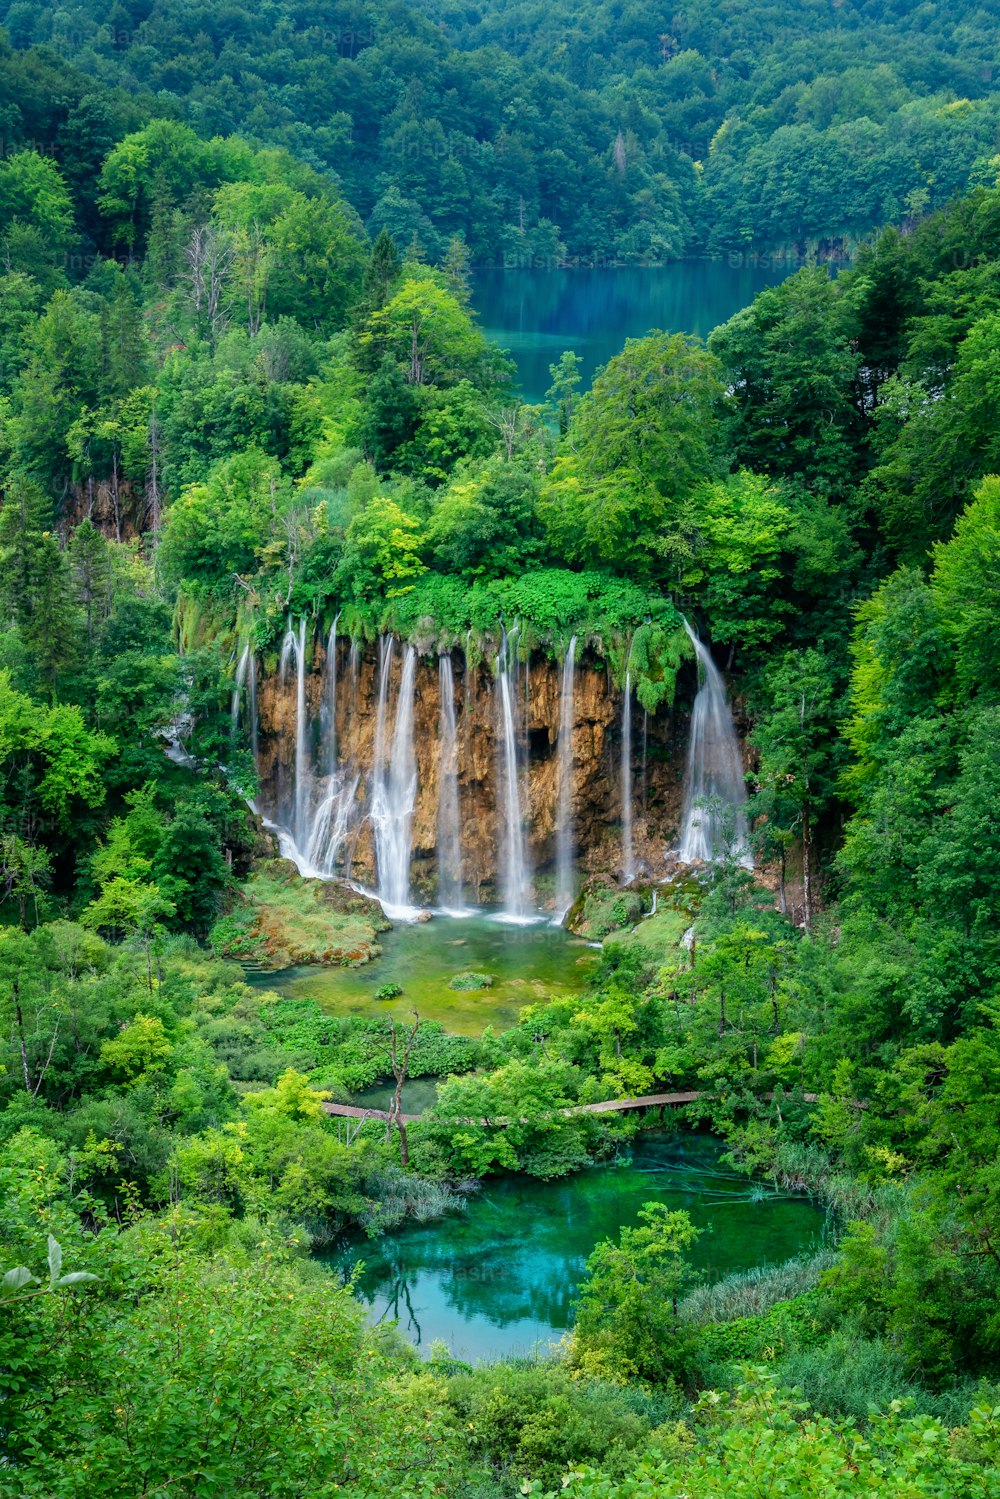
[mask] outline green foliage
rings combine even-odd
[[[669,526],[678,505],[718,468],[715,417],[722,392],[717,361],[693,340],[657,332],[641,340],[632,340],[596,377],[591,391],[579,402],[562,451],[554,466],[539,509],[552,546],[582,566],[609,566],[622,571],[638,568],[642,576],[655,572],[660,530]]]
[[[403,989],[400,985],[390,982],[380,985],[376,990],[373,997],[378,1000],[391,1000],[398,997],[404,993]]]
[[[603,1240],[588,1259],[586,1278],[581,1282],[574,1335],[573,1362],[584,1371],[616,1381],[636,1380],[660,1385],[685,1379],[695,1341],[689,1329],[678,1320],[677,1302],[689,1270],[683,1256],[699,1235],[686,1213],[653,1203],[639,1211],[640,1226],[622,1229],[618,1244]]]
[[[263,1484],[271,1494],[292,1494],[306,1464],[320,1487],[363,1483],[374,1496],[398,1493],[402,1475],[414,1495],[435,1493],[439,1474],[464,1467],[455,1427],[442,1408],[439,1384],[409,1367],[389,1342],[365,1331],[360,1309],[348,1291],[305,1277],[280,1244],[252,1265],[236,1246],[227,1254],[198,1249],[198,1240],[212,1239],[213,1219],[178,1216],[173,1225],[140,1227],[118,1238],[104,1234],[87,1257],[102,1268],[101,1291],[22,1300],[4,1325],[4,1402],[17,1486],[25,1496],[50,1492],[54,1470],[69,1484],[107,1495],[129,1486],[173,1484],[179,1471],[206,1474],[222,1493],[236,1495]],[[72,1416],[38,1404],[32,1395],[38,1377],[57,1378]],[[162,1362],[168,1337],[172,1378],[164,1384]],[[207,1406],[214,1412],[207,1427],[201,1414]]]
[[[524,1480],[536,1479],[547,1486],[559,1484],[566,1469],[583,1461],[598,1462],[603,1472],[616,1476],[623,1475],[667,1415],[675,1413],[668,1399],[593,1379],[581,1379],[561,1364],[509,1362],[454,1375],[448,1382],[447,1400],[472,1433],[475,1449],[487,1456],[494,1473],[517,1491]]]
[[[864,1437],[855,1425],[815,1415],[792,1391],[783,1390],[763,1369],[749,1368],[744,1381],[729,1395],[709,1391],[699,1402],[698,1442],[692,1442],[683,1428],[666,1429],[650,1455],[622,1482],[589,1468],[573,1472],[559,1492],[571,1499],[678,1499],[692,1492],[718,1499],[773,1491],[776,1483],[795,1493],[856,1494],[859,1484],[872,1494],[912,1491],[941,1496],[967,1496],[992,1491],[996,1446],[996,1413],[988,1406],[973,1412],[968,1429],[949,1432],[942,1422],[926,1416],[908,1416],[899,1402],[872,1422]],[[543,1493],[539,1484],[526,1492]]]

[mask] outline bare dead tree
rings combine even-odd
[[[234,248],[230,236],[219,233],[212,224],[195,228],[185,253],[188,270],[183,279],[188,286],[191,303],[199,329],[207,333],[213,342],[225,324],[224,295],[234,257]]]
[[[487,413],[491,423],[497,430],[500,436],[506,459],[511,461],[517,446],[518,439],[523,429],[523,407],[512,405],[493,410]]]
[[[390,1065],[396,1084],[393,1102],[389,1111],[389,1123],[397,1128],[400,1137],[401,1163],[404,1167],[408,1165],[408,1141],[406,1124],[402,1107],[403,1088],[409,1074],[409,1064],[412,1047],[420,1026],[419,1013],[414,1009],[414,1024],[404,1029],[400,1038],[394,1021],[390,1016],[389,1023],[391,1041],[390,1054]],[[402,1052],[399,1044],[402,1039]]]

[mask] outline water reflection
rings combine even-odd
[[[697,1267],[710,1279],[767,1262],[778,1263],[821,1241],[826,1216],[815,1204],[751,1183],[720,1164],[720,1145],[706,1136],[643,1137],[627,1162],[593,1169],[552,1184],[512,1177],[488,1182],[463,1212],[430,1224],[414,1224],[376,1241],[347,1244],[329,1263],[342,1272],[361,1259],[365,1260],[359,1290],[377,1320],[397,1319],[406,1336],[425,1346],[441,1338],[457,1356],[473,1360],[527,1352],[555,1341],[572,1323],[575,1293],[588,1255],[598,1240],[616,1235],[622,1225],[634,1223],[641,1205],[651,1200],[687,1210],[704,1233],[692,1255]]]

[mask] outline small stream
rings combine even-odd
[[[587,1258],[596,1243],[635,1223],[639,1209],[651,1200],[686,1210],[703,1233],[692,1255],[695,1266],[710,1280],[766,1263],[778,1263],[822,1243],[826,1213],[809,1199],[786,1195],[736,1174],[719,1162],[723,1147],[708,1135],[677,1134],[641,1136],[624,1162],[592,1168],[565,1179],[548,1183],[524,1177],[489,1178],[463,1211],[426,1224],[411,1223],[377,1240],[354,1239],[324,1261],[339,1275],[364,1261],[358,1288],[375,1321],[398,1319],[401,1332],[424,1349],[441,1339],[455,1356],[471,1362],[544,1352],[572,1325],[575,1293]]]

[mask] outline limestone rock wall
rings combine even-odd
[[[622,698],[603,668],[584,654],[575,671],[572,804],[577,860],[588,872],[618,872],[621,867],[621,768]],[[498,792],[503,763],[496,678],[485,662],[468,669],[460,650],[452,658],[458,745],[458,781],[464,878],[469,896],[489,900],[498,881],[503,837]],[[561,671],[554,662],[539,655],[519,664],[515,687],[524,773],[521,781],[537,893],[543,902],[555,859]],[[666,872],[679,825],[686,723],[665,709],[645,723],[643,709],[633,702],[633,809],[635,854],[650,875]],[[349,642],[341,640],[337,648],[336,738],[339,773],[358,777],[352,833],[344,850],[351,875],[368,883],[374,878],[374,847],[366,811],[374,761],[379,682],[378,645],[369,646],[352,657]],[[412,881],[415,894],[428,899],[435,893],[440,787],[441,705],[437,657],[417,661],[414,706],[414,747],[419,779],[412,831]],[[258,687],[258,763],[262,809],[277,822],[286,821],[295,787],[296,683],[293,669],[282,683],[278,674],[261,677]],[[317,800],[324,794],[330,728],[328,671],[324,645],[315,643],[305,681],[310,755]],[[404,651],[395,644],[386,715],[386,745],[390,742]]]

